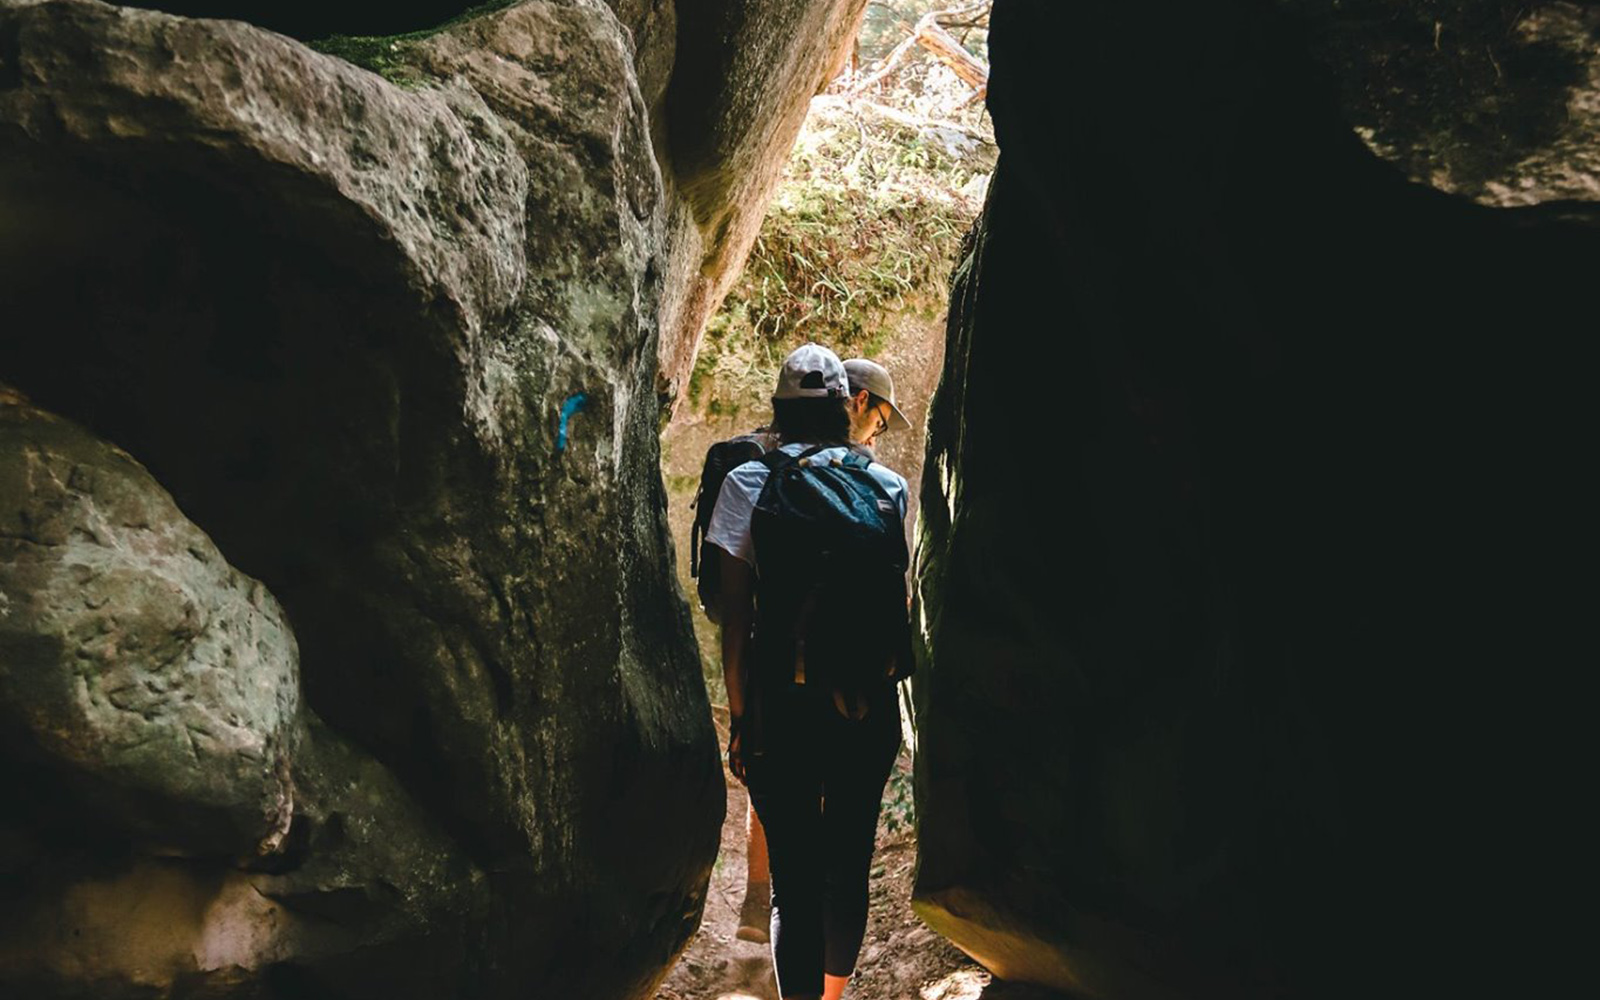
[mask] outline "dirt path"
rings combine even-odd
[[[1057,1000],[1058,995],[1012,984],[992,983],[988,973],[921,923],[909,906],[915,863],[915,842],[908,820],[910,757],[903,755],[886,793],[886,805],[880,817],[877,846],[871,877],[869,922],[856,974],[845,995],[847,1000]],[[712,878],[702,925],[686,952],[655,995],[655,1000],[778,1000],[771,968],[769,945],[739,941],[735,936],[744,891],[746,862],[744,819],[748,803],[743,787],[730,780],[721,849]],[[725,718],[718,717],[719,730],[725,726]]]

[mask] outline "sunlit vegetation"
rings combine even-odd
[[[813,101],[812,109],[742,274],[708,327],[689,389],[689,404],[710,414],[732,414],[765,397],[772,373],[787,350],[810,339],[866,356],[876,352],[890,316],[912,312],[931,316],[942,310],[955,252],[980,207],[996,157],[992,132],[975,91],[939,62],[925,56],[908,59],[891,75],[865,90],[858,85],[878,68],[867,61]],[[905,19],[869,14],[862,45],[863,54],[892,48],[894,31],[904,38]],[[895,5],[913,20],[936,5],[908,2]],[[981,59],[983,34],[975,28],[967,34]]]

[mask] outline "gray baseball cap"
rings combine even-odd
[[[844,365],[833,351],[820,345],[808,343],[794,350],[785,359],[779,373],[774,399],[818,398],[835,397],[842,399],[848,395],[848,382]]]
[[[888,402],[893,412],[889,424],[890,429],[909,429],[911,424],[898,407],[895,401],[893,382],[888,370],[880,364],[864,358],[853,358],[842,363],[847,376],[849,391],[852,396],[863,389]]]

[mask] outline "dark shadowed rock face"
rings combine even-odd
[[[0,2],[0,377],[135,456],[229,563],[269,588],[299,659],[302,749],[287,757],[294,804],[288,830],[265,854],[240,861],[236,841],[205,843],[206,856],[166,858],[161,828],[49,859],[51,878],[3,899],[5,922],[45,929],[8,958],[0,983],[30,984],[36,996],[63,990],[48,933],[99,933],[146,890],[188,935],[119,938],[97,996],[172,986],[236,996],[635,996],[645,993],[696,925],[722,813],[722,781],[686,608],[673,582],[657,453],[656,357],[666,208],[626,34],[599,0],[525,2],[427,37],[408,49],[407,87],[242,22],[190,20],[76,0],[26,3]],[[210,906],[246,905],[220,952],[189,947]],[[225,783],[246,804],[265,794],[242,779]],[[43,612],[18,628],[48,638]]]
[[[1600,201],[1600,156],[1593,138],[1600,127],[1600,8],[1561,0],[1405,0],[1277,0],[1294,17],[1311,50],[1335,80],[1343,113],[1373,150],[1415,180],[1495,206],[1530,205],[1559,200]]]
[[[121,995],[193,983],[215,995],[246,987],[274,962],[317,968],[299,982],[341,987],[350,995],[423,989],[448,996],[451,964],[468,952],[468,929],[487,909],[487,882],[383,767],[330,732],[301,705],[295,641],[277,603],[262,584],[237,572],[136,461],[78,426],[35,408],[0,386],[0,773],[5,776],[8,807],[0,821],[0,929],[0,980],[20,996]],[[390,956],[388,968],[339,969],[357,951]]]
[[[1329,79],[1266,4],[1118,6],[1008,0],[993,11],[991,104],[1001,151],[998,173],[955,289],[944,376],[931,411],[917,569],[925,668],[915,678],[920,862],[916,906],[928,922],[998,972],[1098,997],[1362,996],[1446,992],[1454,956],[1494,951],[1478,871],[1515,871],[1539,849],[1506,837],[1545,794],[1580,781],[1522,720],[1545,720],[1573,690],[1560,649],[1582,647],[1565,564],[1590,515],[1574,488],[1592,420],[1580,412],[1594,358],[1587,335],[1600,242],[1596,213],[1578,204],[1495,210],[1409,183],[1351,133]]]
[[[390,35],[431,28],[471,9],[508,6],[516,0],[325,0],[319,3],[312,0],[138,0],[125,6],[153,9],[191,17],[241,20],[303,39],[317,38],[334,34],[353,35]]]

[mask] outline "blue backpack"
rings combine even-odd
[[[755,679],[760,683],[818,684],[844,695],[844,704],[858,705],[857,696],[910,675],[913,670],[905,581],[909,561],[899,507],[868,469],[871,460],[856,452],[825,460],[815,459],[825,446],[817,445],[794,457],[776,449],[760,457],[770,473],[754,508],[751,528],[758,569],[756,597]]]

